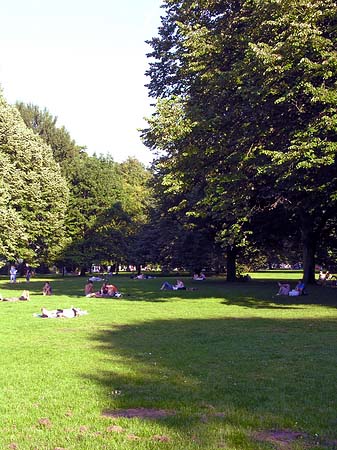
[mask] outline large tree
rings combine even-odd
[[[40,138],[27,128],[17,110],[6,102],[0,94],[0,167],[2,175],[1,188],[1,200],[0,207],[4,213],[3,220],[9,220],[2,225],[1,243],[2,257],[8,259],[27,259],[30,263],[41,264],[46,264],[52,261],[61,250],[64,243],[64,218],[68,200],[68,190],[65,179],[61,176],[60,167],[54,160],[51,148]],[[9,226],[13,227],[13,232],[10,237],[8,231]]]
[[[26,104],[22,102],[17,102],[16,106],[20,113],[26,125],[44,140],[52,149],[55,160],[60,163],[62,169],[66,170],[66,166],[76,157],[83,152],[84,147],[78,146],[64,126],[58,127],[57,122],[58,118],[53,116],[46,108],[42,109],[36,105],[30,104]]]
[[[28,241],[28,237],[25,231],[24,224],[19,212],[14,207],[11,202],[12,196],[12,189],[11,187],[14,180],[15,185],[20,185],[20,179],[13,164],[8,161],[8,156],[0,150],[0,213],[1,217],[0,228],[0,255],[1,263],[5,263],[8,259],[13,261],[19,257],[27,257],[29,252],[26,248]]]
[[[275,0],[261,1],[195,1],[165,1],[166,12],[158,37],[149,42],[154,49],[150,56],[155,59],[150,65],[150,93],[155,97],[160,98],[156,112],[149,122],[149,128],[145,133],[145,142],[162,152],[157,159],[157,167],[166,167],[160,182],[165,184],[168,192],[175,191],[189,200],[188,208],[191,214],[207,214],[218,226],[218,235],[233,253],[254,233],[252,222],[254,215],[266,211],[267,217],[272,209],[282,204],[289,221],[296,224],[301,233],[305,281],[313,281],[315,248],[327,222],[333,217],[336,205],[336,25],[336,2],[330,0],[308,3],[302,0],[280,2]],[[199,190],[199,195],[191,199],[190,189]],[[176,206],[182,205],[181,197]],[[284,232],[280,226],[280,238]]]

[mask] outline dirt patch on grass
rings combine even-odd
[[[131,409],[107,410],[103,411],[102,415],[105,417],[114,418],[121,418],[119,417],[128,418],[133,418],[150,419],[154,420],[156,419],[163,418],[175,415],[174,411],[165,410],[161,409],[139,408],[133,408]]]
[[[281,450],[291,450],[293,442],[301,440],[303,442],[308,439],[308,435],[304,433],[292,431],[293,430],[269,430],[265,431],[256,432],[252,435],[255,440],[262,442],[268,442],[275,446],[276,449]]]

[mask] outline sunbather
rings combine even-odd
[[[3,298],[0,293],[0,301],[6,301],[10,302],[21,301],[29,301],[30,299],[29,291],[28,290],[24,290],[21,295],[20,297],[5,297]]]
[[[82,311],[80,308],[76,308],[72,307],[73,308],[64,309],[48,310],[42,306],[41,311],[41,317],[44,318],[72,318],[77,317],[83,315],[87,313],[86,311]]]
[[[166,281],[163,283],[160,289],[163,290],[186,290],[186,288],[182,280],[176,280],[176,284],[174,285]]]

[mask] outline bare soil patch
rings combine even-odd
[[[258,441],[267,442],[272,444],[279,450],[291,450],[292,444],[296,441],[301,440],[305,441],[308,437],[307,434],[290,430],[269,430],[257,432],[253,434],[253,438]]]
[[[102,415],[105,417],[114,418],[121,418],[119,417],[128,418],[132,418],[151,419],[153,420],[166,417],[175,415],[174,411],[165,410],[161,409],[141,408],[134,408],[130,409],[108,410],[103,411]]]

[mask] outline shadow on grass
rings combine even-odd
[[[246,308],[269,309],[281,309],[294,307],[298,309],[300,305],[320,305],[330,307],[337,307],[337,290],[313,285],[307,289],[308,294],[306,295],[295,297],[277,295],[277,286],[272,282],[257,282],[243,286],[233,284],[231,288],[226,287],[224,290],[225,294],[225,298],[222,304],[231,305],[235,305]]]
[[[174,410],[178,416],[165,419],[165,425],[189,430],[192,426],[200,426],[200,422],[223,422],[245,428],[297,428],[312,433],[319,421],[321,429],[326,433],[334,434],[337,404],[337,393],[335,389],[335,369],[337,362],[337,354],[335,350],[336,334],[336,320],[288,320],[252,318],[228,318],[224,319],[187,320],[183,319],[151,321],[130,326],[107,328],[93,336],[100,351],[114,369],[83,376],[95,381],[106,391],[106,409],[151,408]]]
[[[243,297],[239,299],[236,297],[232,297],[228,296],[225,300],[220,303],[230,306],[231,305],[239,306],[244,308],[265,309],[282,310],[287,309],[285,310],[294,309],[301,309],[297,306],[289,306],[292,304],[289,302],[278,302],[278,304],[274,304],[269,301],[265,301],[260,299],[256,299],[255,297]]]
[[[246,308],[263,309],[299,309],[299,305],[319,305],[331,307],[337,307],[337,289],[327,288],[323,288],[319,286],[310,286],[308,290],[308,295],[298,297],[282,296],[277,296],[278,287],[276,281],[254,281],[250,283],[228,283],[222,280],[212,280],[195,286],[192,282],[186,285],[190,287],[196,287],[195,291],[160,291],[158,287],[154,290],[154,283],[140,286],[136,289],[132,287],[127,290],[128,294],[124,296],[124,300],[141,301],[171,301],[171,299],[197,300],[204,301],[208,299],[220,299],[224,305],[235,305]]]

